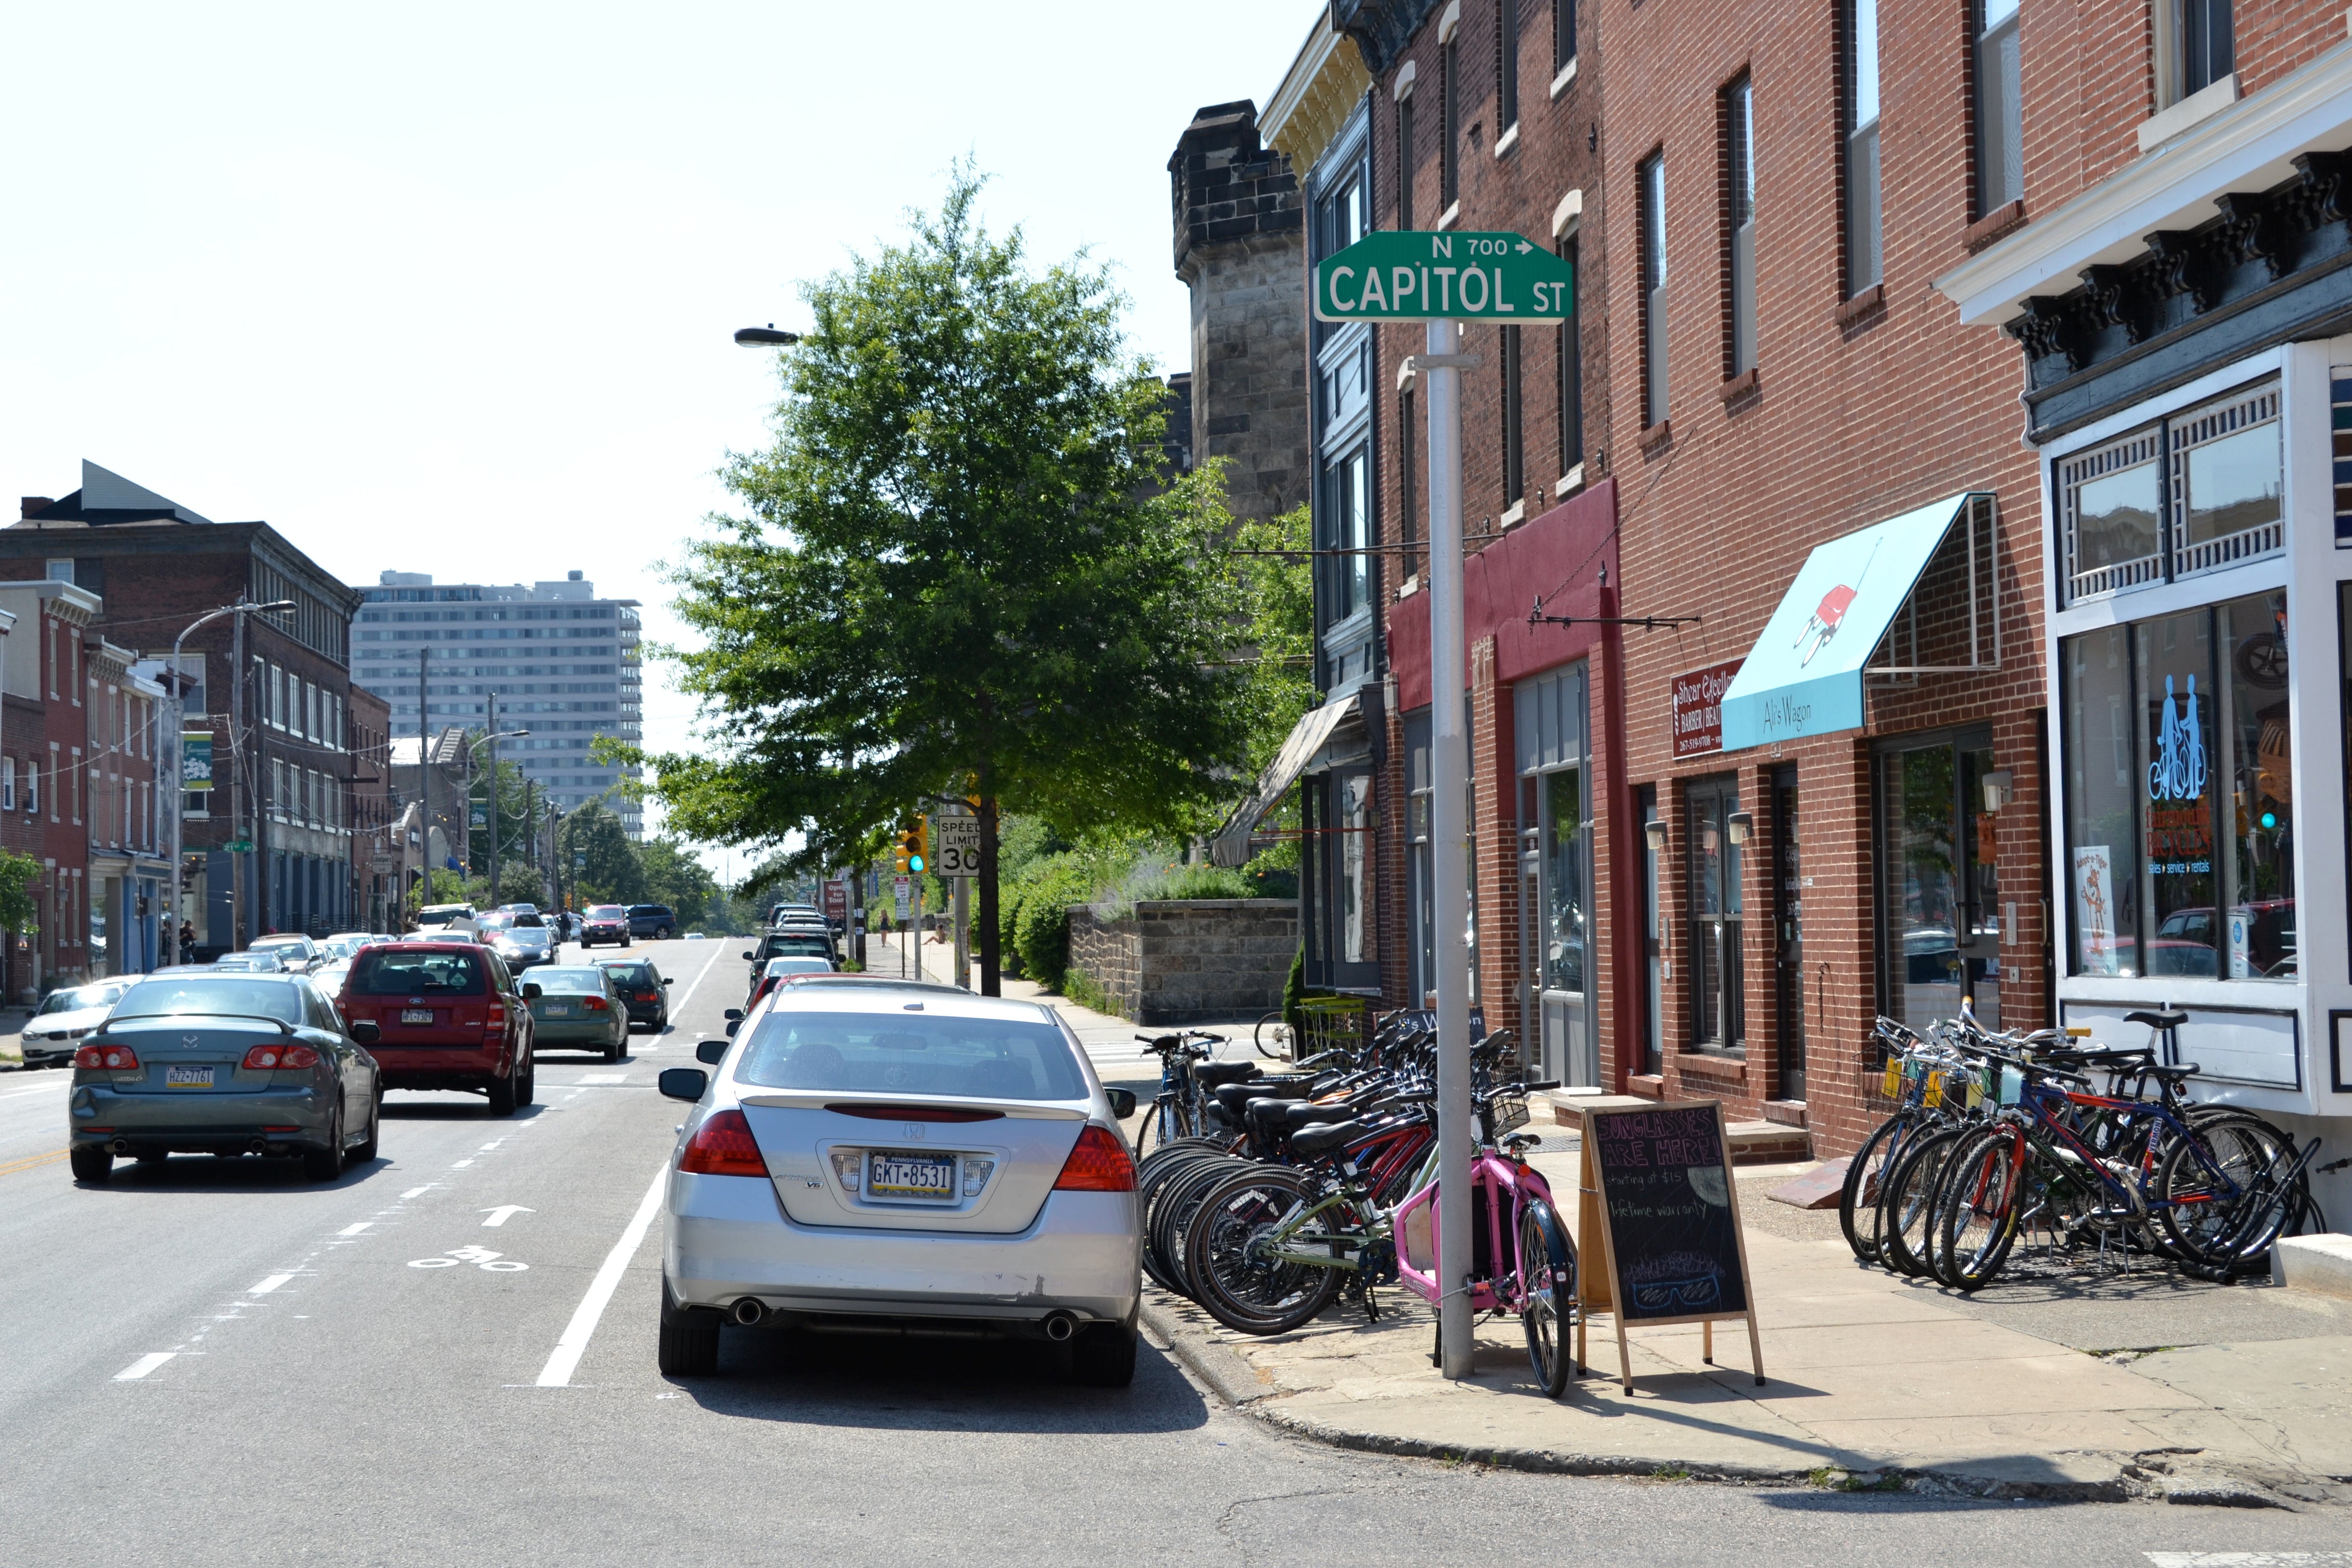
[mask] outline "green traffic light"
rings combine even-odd
[[[909,857],[908,863],[911,870],[919,873],[926,869],[924,858],[919,855],[913,855]]]

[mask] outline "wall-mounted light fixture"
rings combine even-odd
[[[1668,826],[1664,818],[1656,818],[1644,823],[1643,827],[1649,848],[1654,854],[1663,855],[1666,852],[1668,838]]]
[[[1753,819],[1751,813],[1742,810],[1729,813],[1726,818],[1727,835],[1730,843],[1736,846],[1745,844],[1752,832]]]
[[[2010,769],[1990,770],[1979,777],[1985,811],[1998,814],[2013,797],[2013,774]]]

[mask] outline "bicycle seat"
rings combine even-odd
[[[2185,1011],[2178,1009],[2150,1010],[2142,1009],[2126,1012],[2124,1021],[2144,1025],[2152,1028],[2162,1030],[2175,1029],[2188,1021],[2189,1016]]]
[[[1338,1122],[1320,1124],[1294,1132],[1290,1141],[1293,1152],[1304,1157],[1315,1157],[1339,1150],[1363,1134],[1365,1130],[1361,1123],[1350,1120]]]
[[[2199,1074],[2200,1068],[2198,1063],[2186,1063],[2172,1065],[2151,1064],[2134,1069],[2158,1079],[2173,1081],[2178,1081]]]
[[[1286,1129],[1286,1113],[1293,1102],[1286,1100],[1260,1099],[1250,1101],[1245,1110],[1245,1120],[1252,1131],[1260,1137],[1270,1140],[1279,1137]]]
[[[1353,1119],[1356,1109],[1349,1102],[1323,1103],[1312,1101],[1297,1101],[1289,1104],[1282,1119],[1285,1125],[1294,1131],[1302,1128]]]
[[[1153,1037],[1138,1034],[1135,1037],[1146,1046],[1147,1050],[1166,1052],[1177,1049],[1183,1044],[1182,1036],[1172,1034]]]
[[[1255,1062],[1202,1062],[1195,1065],[1192,1069],[1192,1080],[1206,1089],[1255,1079],[1261,1070]]]

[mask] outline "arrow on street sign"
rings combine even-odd
[[[532,1213],[536,1210],[522,1205],[506,1205],[480,1211],[490,1215],[483,1223],[485,1227],[502,1226],[511,1215],[520,1213]]]
[[[1557,323],[1575,311],[1574,269],[1567,259],[1514,232],[1385,231],[1372,234],[1316,265],[1312,313],[1320,321],[1456,319],[1492,321],[1508,324]]]

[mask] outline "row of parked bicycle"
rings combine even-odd
[[[1146,1271],[1159,1285],[1192,1299],[1231,1330],[1257,1336],[1283,1333],[1312,1321],[1345,1292],[1377,1320],[1376,1286],[1396,1282],[1435,1303],[1437,1162],[1434,1016],[1409,1010],[1391,1016],[1361,1045],[1340,1045],[1271,1075],[1254,1062],[1210,1060],[1223,1037],[1203,1033],[1140,1037],[1161,1059],[1161,1089],[1139,1124],[1136,1142]],[[1508,1029],[1484,1037],[1471,1051],[1478,1145],[1472,1163],[1472,1308],[1521,1319],[1535,1374],[1554,1397],[1567,1385],[1576,1294],[1576,1252],[1542,1177],[1527,1163],[1528,1092],[1557,1086],[1519,1082]]]
[[[2144,1046],[2098,1046],[2065,1030],[2002,1033],[1985,1028],[1966,1010],[1921,1032],[1881,1017],[1875,1030],[1886,1055],[1882,1090],[1898,1105],[1849,1164],[1839,1209],[1844,1234],[1857,1258],[1971,1292],[1997,1278],[2021,1245],[2113,1253],[2126,1267],[2134,1251],[2160,1257],[2201,1278],[2220,1280],[2265,1268],[2270,1247],[2281,1235],[2326,1229],[2308,1185],[2320,1142],[2298,1149],[2293,1137],[2253,1111],[2191,1099],[2199,1065],[2173,1060],[2183,1011],[2137,1011],[2126,1016],[2151,1030]]]

